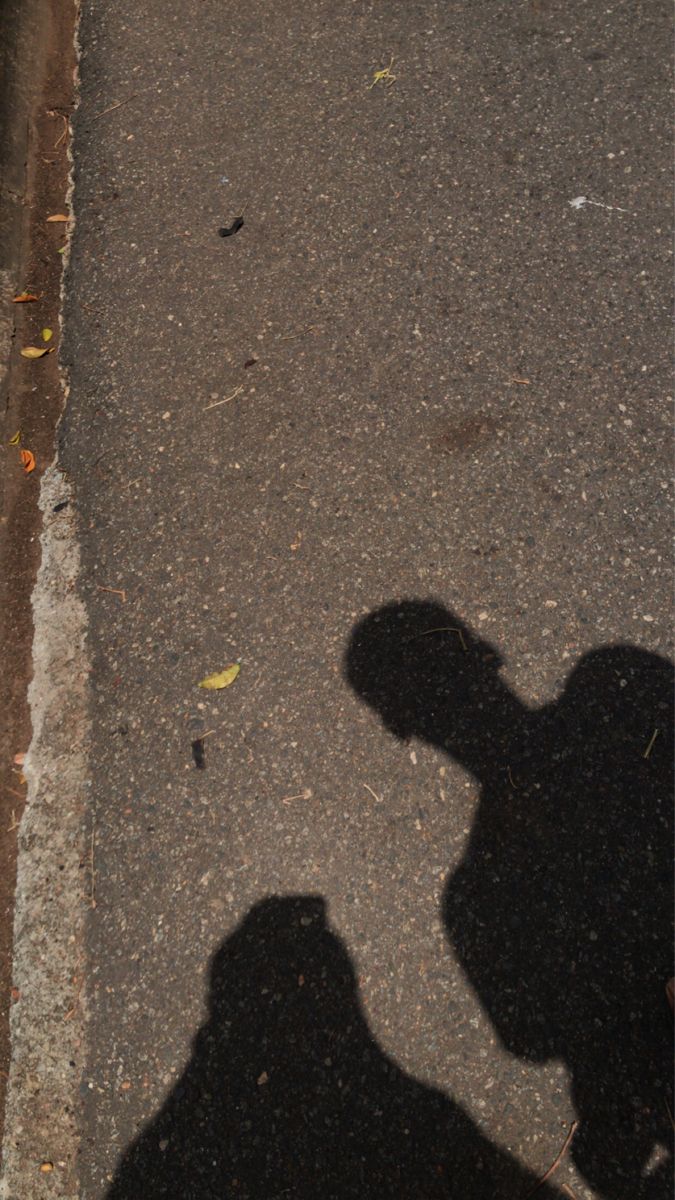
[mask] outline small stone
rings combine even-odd
[[[40,1173],[49,1173],[54,1170],[54,1166],[53,1162],[49,1161],[43,1161],[40,1166]]]
[[[269,1077],[267,1071],[263,1071],[257,1080],[259,1086],[265,1085],[269,1081]]]
[[[164,1138],[159,1141],[159,1148],[161,1152],[166,1151],[169,1143],[168,1139]]]

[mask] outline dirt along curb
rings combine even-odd
[[[13,1042],[19,1034],[25,1006],[31,1003],[16,974],[27,980],[28,945],[13,947],[14,902],[17,883],[17,860],[34,841],[39,805],[32,814],[23,813],[27,798],[31,808],[36,795],[36,741],[50,684],[39,622],[45,617],[45,574],[56,555],[47,547],[51,524],[40,515],[53,494],[64,491],[49,464],[53,461],[56,429],[65,399],[58,361],[62,277],[67,249],[68,223],[47,218],[66,215],[70,182],[70,117],[74,107],[76,3],[62,5],[52,0],[0,0],[0,65],[2,69],[0,128],[0,437],[0,651],[3,668],[0,674],[0,1019],[0,1123],[7,1113],[5,1157],[16,1116],[17,1084],[24,1088],[28,1081],[14,1076],[15,1066],[10,1064],[10,1023]],[[41,888],[19,864],[19,907],[15,932],[31,941],[29,909],[35,917]],[[66,613],[53,592],[49,619],[61,627]],[[30,345],[52,352],[32,361],[20,352]],[[39,297],[19,304],[13,299],[24,292]],[[33,752],[21,761],[29,745],[33,726]],[[4,1195],[19,1195],[9,1187],[3,1178]],[[32,595],[40,567],[41,588]],[[41,901],[53,905],[54,896],[44,894]],[[43,655],[34,670],[34,652]],[[32,1186],[22,1194],[38,1195]],[[14,1079],[7,1098],[9,1073]],[[42,330],[53,331],[47,342]]]

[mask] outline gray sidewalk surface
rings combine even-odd
[[[591,1200],[662,1200],[671,1195],[671,1028],[662,988],[671,971],[671,531],[669,11],[664,3],[502,2],[229,3],[84,0],[81,22],[81,96],[75,123],[75,230],[67,275],[63,361],[71,384],[47,507],[52,538],[76,539],[69,618],[86,649],[70,667],[87,689],[57,735],[76,747],[79,805],[60,848],[70,940],[55,932],[50,970],[63,1001],[53,1016],[73,1042],[50,1038],[49,1059],[72,1111],[76,1162],[54,1135],[46,1100],[33,1133],[11,1127],[10,1178],[30,1181],[26,1196],[80,1196],[85,1200],[393,1197],[522,1200],[565,1152],[537,1194]],[[56,774],[47,778],[36,746],[29,765],[41,830],[29,825],[22,840],[23,880],[30,880],[32,844],[68,810]],[[228,689],[203,690],[198,682],[237,661],[242,670]]]

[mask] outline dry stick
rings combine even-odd
[[[282,798],[281,803],[286,804],[290,803],[291,801],[309,799],[308,790],[306,789],[301,793],[294,795],[289,796]]]
[[[672,1126],[675,1132],[675,1120],[669,1104],[667,1098],[664,1101],[665,1107]]]
[[[25,795],[20,793],[14,789],[11,788],[6,785],[2,785],[3,790],[14,796],[20,800],[25,802]]]
[[[561,1186],[561,1190],[568,1196],[570,1197],[570,1200],[577,1200],[576,1195],[568,1184],[564,1183]]]
[[[68,120],[64,114],[55,113],[56,116],[60,116],[64,123],[64,128],[62,132],[54,145],[54,149],[58,148],[62,141],[64,141],[67,135],[69,127]]]
[[[126,602],[126,589],[118,589],[107,587],[101,585],[97,585],[97,590],[99,590],[120,596],[122,600],[122,604]]]
[[[382,798],[378,796],[372,788],[366,783],[362,784],[370,793],[373,797],[378,803],[382,803]]]
[[[514,780],[512,773],[511,766],[508,764],[507,769],[508,776],[511,786],[517,791],[517,785]]]
[[[454,627],[436,627],[412,636],[408,641],[416,640],[417,638],[440,632],[452,632],[458,635],[462,648],[466,652],[468,652],[468,648],[461,629]]]
[[[299,332],[291,335],[285,335],[281,336],[279,340],[285,341],[286,340],[294,340],[302,336],[309,331],[314,331],[320,327],[316,325],[308,325]]]
[[[109,113],[128,103],[139,95],[141,93],[134,93],[125,99],[113,104],[92,117],[92,121],[96,120]]]
[[[524,1200],[528,1200],[532,1196],[544,1185],[557,1169],[562,1161],[579,1125],[579,1121],[577,1120],[572,1123],[563,1145],[556,1158],[549,1168],[526,1195]]]
[[[74,1001],[72,1006],[64,1016],[64,1021],[70,1020],[74,1015],[77,1010],[79,1003],[84,980],[84,975],[80,974]],[[79,977],[75,977],[76,980]]]
[[[213,408],[217,407],[234,399],[244,390],[243,385],[239,385],[231,395],[208,405],[203,411],[208,411]]]
[[[656,740],[659,733],[659,729],[655,728],[651,738],[643,754],[643,758],[645,759],[649,758],[650,755]]]

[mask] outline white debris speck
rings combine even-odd
[[[587,205],[591,205],[596,207],[600,207],[610,211],[616,211],[626,213],[629,211],[624,208],[593,200],[586,196],[581,195],[567,202],[568,204],[575,209],[579,210]]]

